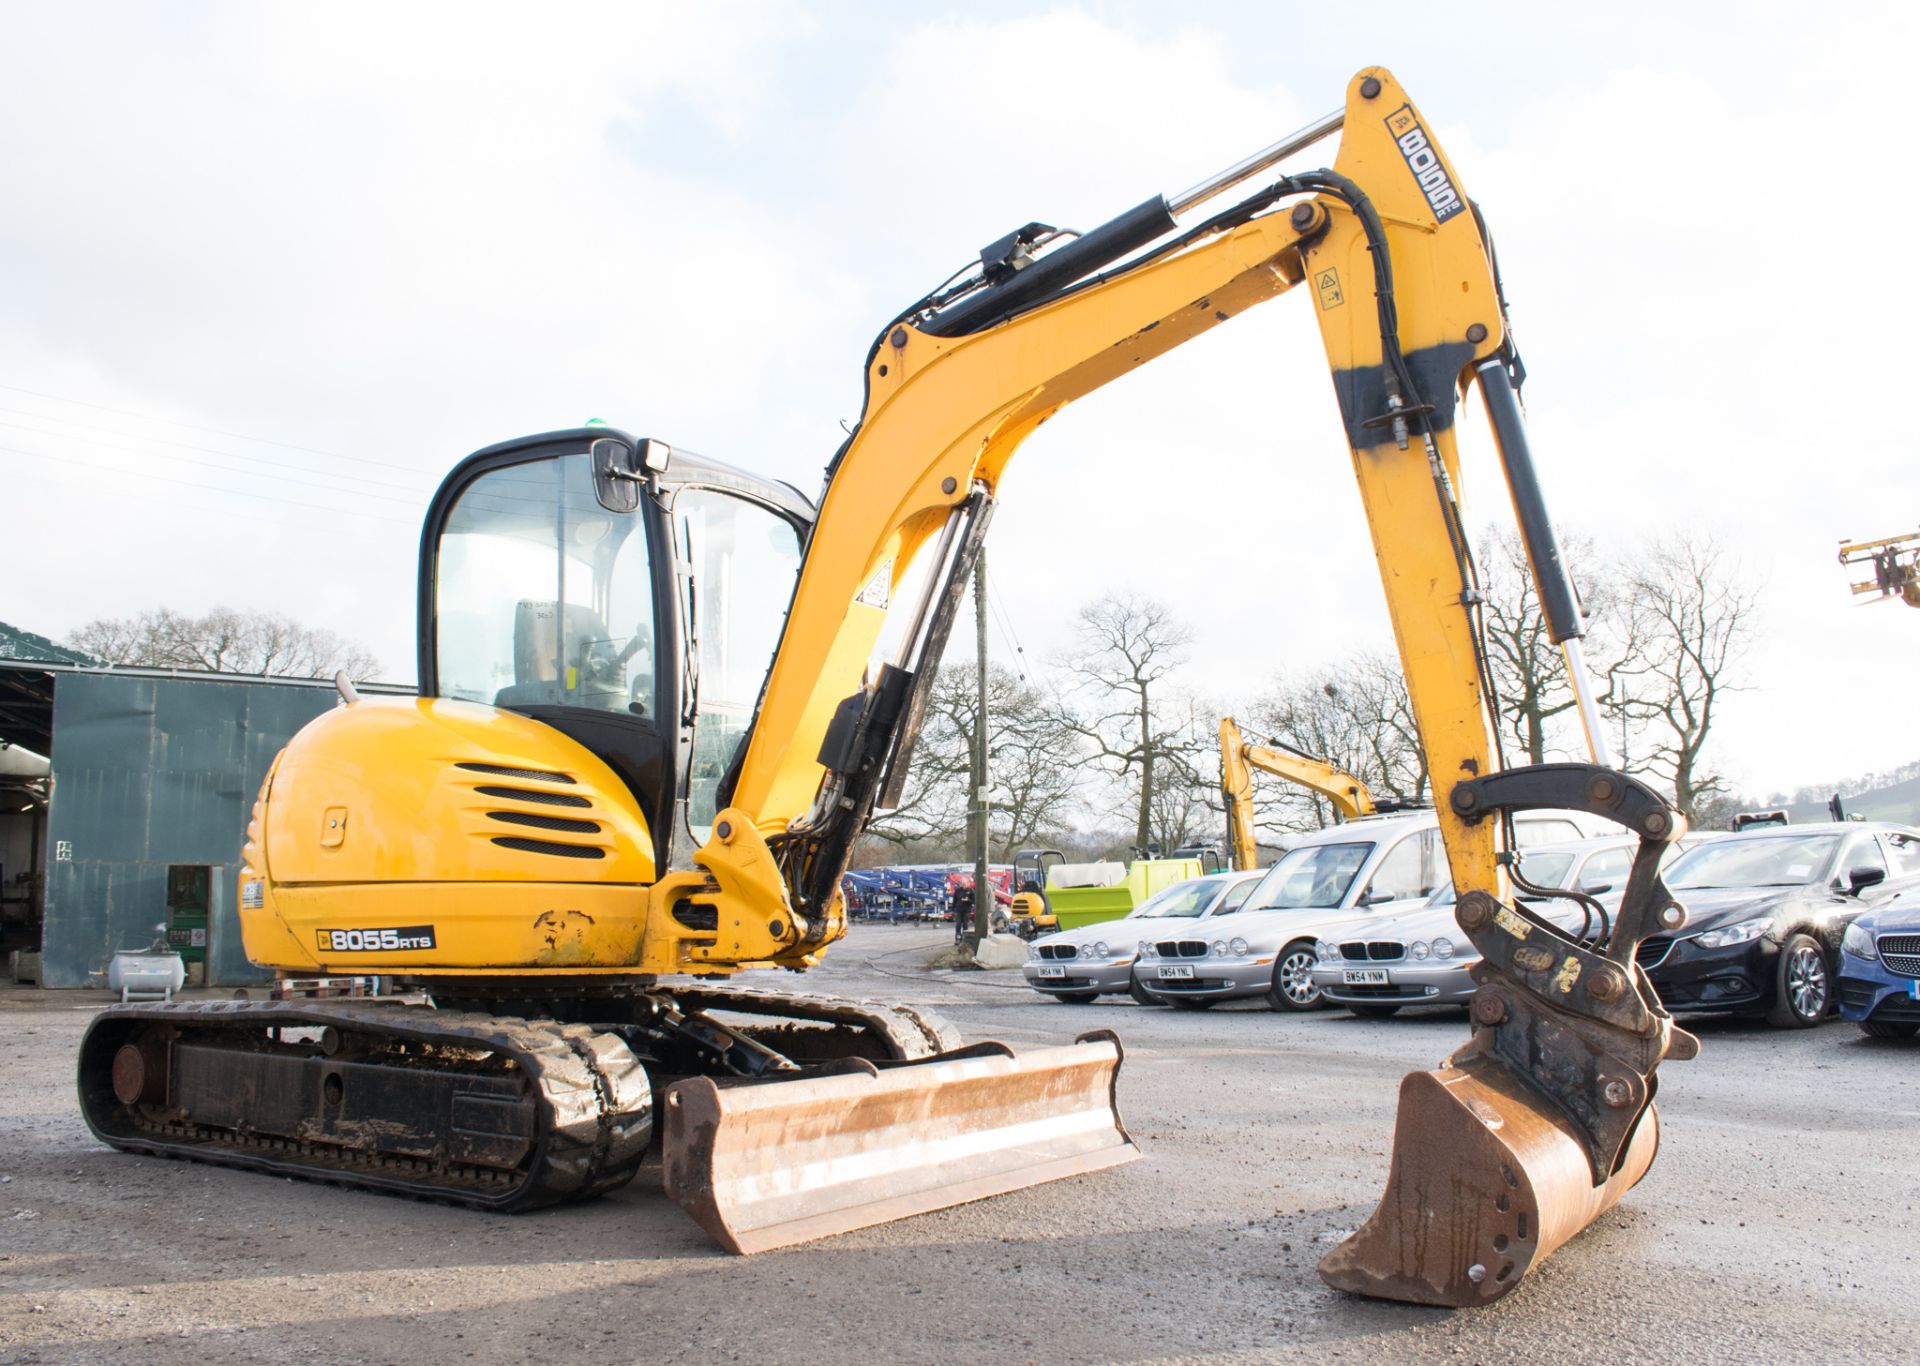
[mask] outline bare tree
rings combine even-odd
[[[164,608],[143,612],[129,618],[103,618],[88,622],[71,633],[67,644],[108,664],[287,677],[324,677],[344,668],[353,678],[369,678],[381,668],[376,657],[360,644],[323,629],[307,627],[281,615],[219,607],[198,618]]]
[[[1017,849],[1035,842],[1043,831],[1056,831],[1076,810],[1081,757],[1077,737],[1038,689],[999,665],[988,666],[989,765],[993,802],[989,828],[997,861],[1007,861]],[[964,839],[972,800],[970,755],[978,732],[978,693],[972,667],[943,667],[935,680],[900,807],[877,815],[867,832],[894,845],[934,859],[961,858],[969,851]]]
[[[1010,861],[1014,853],[1037,842],[1042,832],[1059,830],[1080,809],[1080,756],[1077,735],[1039,690],[1008,670],[992,664],[988,668],[989,771],[992,806],[989,825],[999,861]]]
[[[1277,739],[1338,766],[1363,782],[1377,800],[1418,801],[1426,797],[1429,779],[1425,752],[1419,741],[1404,677],[1391,659],[1368,651],[1296,679],[1281,681],[1247,710],[1250,731]],[[1322,827],[1332,822],[1334,810],[1324,797],[1307,789],[1255,777],[1261,789],[1256,805],[1257,826],[1275,832]]]
[[[1484,597],[1483,620],[1489,667],[1498,696],[1500,723],[1531,764],[1545,763],[1551,753],[1576,749],[1578,736],[1568,730],[1577,706],[1561,649],[1551,639],[1522,541],[1513,529],[1485,537],[1478,556]],[[1600,571],[1598,555],[1586,538],[1569,537],[1562,543],[1566,561],[1575,574],[1583,610],[1590,620],[1603,624],[1622,611],[1621,595],[1613,576]],[[1589,637],[1588,663],[1603,691],[1617,691],[1611,686],[1621,673],[1634,667],[1631,632],[1601,631]]]
[[[1205,746],[1193,732],[1191,708],[1183,709],[1167,680],[1186,660],[1191,633],[1167,605],[1133,592],[1110,593],[1080,609],[1078,635],[1073,650],[1061,662],[1073,679],[1081,707],[1062,710],[1061,720],[1088,743],[1097,762],[1129,789],[1135,829],[1134,843],[1144,849],[1155,842],[1155,797],[1165,777],[1179,781],[1182,758]]]
[[[1617,614],[1615,651],[1631,662],[1618,670],[1606,700],[1609,710],[1644,735],[1643,752],[1628,765],[1632,771],[1650,773],[1671,785],[1677,807],[1692,820],[1707,813],[1712,798],[1726,790],[1724,779],[1705,767],[1704,757],[1721,699],[1739,688],[1738,667],[1750,634],[1757,595],[1723,547],[1709,535],[1680,533],[1650,545],[1625,577],[1623,610]]]

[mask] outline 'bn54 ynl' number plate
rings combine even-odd
[[[1038,976],[1043,979],[1062,978],[1066,977],[1066,969],[1062,966],[1043,966],[1038,967]]]
[[[1158,968],[1158,976],[1162,979],[1181,979],[1190,980],[1194,978],[1194,968],[1189,965],[1178,965],[1174,966],[1162,966]]]

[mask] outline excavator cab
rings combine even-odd
[[[429,510],[423,541],[418,664],[422,695],[470,701],[528,716],[571,737],[617,773],[649,823],[657,866],[669,866],[708,839],[725,778],[743,740],[772,658],[815,510],[797,490],[670,447],[599,426],[487,448],[451,472]]]
[[[1015,854],[1012,878],[1014,893],[1010,909],[1013,931],[1022,938],[1030,940],[1057,930],[1059,925],[1046,893],[1049,869],[1065,862],[1064,855],[1056,849],[1022,849]]]

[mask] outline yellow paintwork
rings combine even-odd
[[[240,922],[249,958],[281,968],[338,972],[596,966],[633,971],[655,872],[651,835],[620,779],[597,757],[558,731],[515,713],[449,699],[377,699],[333,709],[295,734],[268,775],[244,849]],[[316,939],[321,930],[378,930],[433,925],[438,944],[431,950],[323,954]],[[501,846],[502,836],[597,850],[598,858],[570,858]],[[572,783],[519,778],[458,767],[463,763],[568,775]],[[593,832],[555,831],[499,818],[565,819],[594,827]],[[550,792],[578,804],[564,805],[497,794]]]
[[[1219,728],[1222,781],[1235,869],[1248,872],[1258,867],[1257,845],[1253,831],[1253,800],[1251,770],[1256,768],[1323,795],[1347,819],[1372,814],[1375,809],[1368,788],[1356,778],[1333,765],[1270,746],[1247,744],[1233,717],[1222,717]]]
[[[1384,428],[1381,442],[1351,452],[1422,745],[1426,751],[1438,818],[1456,889],[1501,892],[1493,822],[1470,826],[1453,814],[1448,798],[1456,782],[1491,772],[1490,727],[1481,692],[1470,619],[1460,600],[1464,589],[1428,454],[1417,439],[1402,451]],[[1473,325],[1487,329],[1464,365],[1492,356],[1503,343],[1503,324],[1489,261],[1471,212],[1458,212],[1440,224],[1419,187],[1387,122],[1412,102],[1384,68],[1358,74],[1349,85],[1346,121],[1335,169],[1363,186],[1384,221],[1397,298],[1401,349],[1407,353],[1446,343],[1465,343]],[[1382,357],[1366,240],[1354,216],[1336,205],[1328,235],[1302,254],[1310,275],[1332,266],[1349,285],[1344,302],[1315,310],[1333,369],[1380,365]],[[1457,490],[1460,476],[1454,429],[1449,425],[1434,441],[1447,478]],[[1462,183],[1436,142],[1432,146],[1463,198]],[[1367,77],[1378,78],[1382,89],[1371,101],[1360,93]],[[1425,400],[1438,403],[1447,396],[1427,392]]]
[[[1010,914],[1015,920],[1029,920],[1036,931],[1057,929],[1058,921],[1048,908],[1045,897],[1039,892],[1022,892],[1014,895],[1010,904]]]
[[[318,720],[293,740],[271,778],[244,876],[262,884],[260,907],[242,912],[250,957],[299,970],[718,972],[759,965],[808,966],[845,927],[838,901],[813,919],[803,942],[767,842],[808,813],[825,775],[815,756],[836,705],[863,685],[888,609],[858,600],[878,578],[896,595],[909,566],[976,486],[993,491],[1017,446],[1057,409],[1329,267],[1338,273],[1308,291],[1334,372],[1381,362],[1367,250],[1357,221],[1341,202],[1323,195],[1303,228],[1278,211],[1082,287],[1063,299],[971,336],[941,339],[901,324],[884,337],[869,366],[867,407],[827,489],[731,803],[690,869],[655,878],[646,826],[615,776],[577,744],[534,721],[464,702],[361,703]],[[1445,799],[1457,778],[1489,769],[1487,730],[1460,583],[1426,450],[1384,438],[1351,453],[1434,784],[1456,886],[1499,890],[1492,825],[1469,829],[1452,816]],[[1470,213],[1437,223],[1386,121],[1410,103],[1389,74],[1377,67],[1354,78],[1336,167],[1364,188],[1384,216],[1398,292],[1403,350],[1462,342],[1472,323],[1488,329],[1469,360],[1493,354],[1503,336],[1488,263]],[[450,764],[462,759],[571,772],[590,796],[604,858],[557,870],[555,857],[506,851],[491,842],[490,816]],[[431,952],[358,954],[315,962],[318,929],[423,925],[430,907],[441,943]],[[690,931],[672,912],[679,903],[714,909],[717,929]],[[1436,460],[1458,481],[1453,433],[1438,436]],[[1382,82],[1375,100],[1360,94],[1367,76]],[[345,831],[325,823],[336,807]]]

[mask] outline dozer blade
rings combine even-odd
[[[1598,1186],[1577,1131],[1497,1059],[1482,1056],[1442,1070],[1410,1073],[1402,1082],[1389,1180],[1379,1207],[1366,1224],[1321,1260],[1319,1274],[1335,1289],[1376,1297],[1455,1308],[1490,1303],[1516,1286],[1530,1269],[1606,1210],[1646,1174],[1658,1144],[1657,1112],[1649,1105],[1625,1145],[1619,1167]]]
[[[668,1089],[664,1106],[663,1179],[665,1189],[722,1245],[735,1253],[753,1253],[901,1218],[1131,1161],[1141,1155],[1121,1124],[1115,1093],[1122,1050],[1110,1031],[1095,1031],[1068,1045],[1015,1054],[1003,1045],[986,1044],[920,1062],[880,1067],[849,1061],[839,1075],[720,1085],[707,1078],[684,1079]]]

